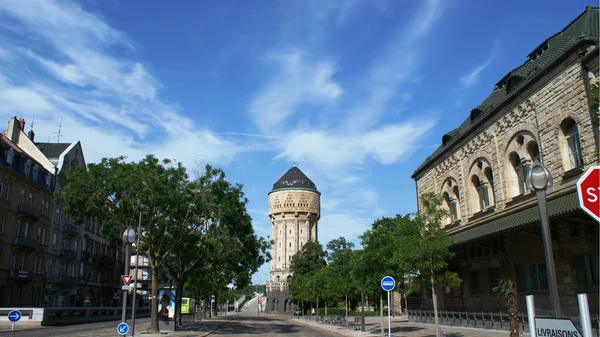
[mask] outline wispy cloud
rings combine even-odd
[[[496,40],[493,47],[491,52],[487,58],[481,63],[476,66],[471,70],[459,78],[462,85],[466,88],[470,87],[477,83],[479,79],[481,74],[491,65],[497,56],[500,46],[499,40]]]
[[[407,107],[413,95],[414,78],[423,78],[419,71],[425,50],[423,42],[442,16],[443,6],[440,0],[430,0],[423,3],[405,23],[399,25],[381,50],[374,52],[366,70],[348,83],[341,77],[337,78],[337,71],[343,72],[333,58],[322,52],[322,45],[307,44],[302,40],[295,49],[286,48],[275,54],[270,54],[266,61],[278,70],[269,77],[264,87],[258,90],[249,107],[249,111],[256,125],[266,134],[276,134],[282,137],[278,143],[276,160],[295,161],[309,177],[315,181],[322,192],[323,209],[327,216],[322,218],[328,225],[320,225],[321,239],[327,241],[338,235],[341,228],[351,237],[363,232],[372,220],[384,211],[379,205],[377,193],[366,186],[363,181],[368,174],[367,169],[371,164],[392,165],[407,158],[419,148],[423,138],[436,124],[436,115],[427,111],[412,111]],[[328,4],[320,4],[316,13],[334,20]],[[364,216],[365,221],[356,221],[356,214]],[[351,192],[342,187],[349,185],[356,187]],[[358,4],[346,2],[350,9]],[[404,113],[410,113],[417,117],[405,117]],[[404,115],[400,121],[398,114]]]
[[[290,50],[269,55],[268,60],[274,63],[278,69],[277,75],[254,97],[250,105],[249,111],[255,123],[266,134],[271,134],[285,121],[294,114],[300,112],[296,109],[303,104],[316,104],[334,102],[343,92],[342,87],[331,78],[336,71],[334,63],[327,61],[311,60],[306,54],[298,50]]]
[[[138,157],[146,153],[154,153],[191,163],[194,157],[200,155],[215,163],[225,163],[235,159],[237,154],[253,149],[252,144],[222,138],[211,130],[200,126],[180,112],[180,107],[161,98],[162,85],[136,57],[136,46],[125,34],[111,27],[102,17],[83,10],[79,4],[62,1],[45,0],[29,1],[8,0],[0,2],[0,15],[7,20],[0,21],[0,34],[9,30],[14,38],[0,40],[0,58],[6,59],[0,66],[0,101],[3,116],[20,115],[30,120],[36,116],[38,140],[44,141],[56,131],[54,120],[58,112],[66,118],[64,126],[69,132],[64,139],[81,140],[90,155],[89,162],[104,156],[113,156],[120,153]],[[197,150],[188,148],[191,143]]]

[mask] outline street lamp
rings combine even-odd
[[[536,193],[540,214],[541,223],[545,257],[550,290],[550,301],[556,318],[561,316],[560,301],[558,293],[555,266],[554,262],[552,245],[547,206],[546,201],[546,190],[553,185],[552,177],[549,171],[536,159],[528,174],[526,183],[529,190]]]
[[[124,246],[125,244],[126,251],[125,270],[124,275],[129,275],[131,254],[131,247],[132,243],[134,243],[136,238],[136,234],[133,228],[129,227],[122,233],[122,239]],[[122,322],[125,323],[126,321],[127,293],[127,290],[123,290],[122,318]]]

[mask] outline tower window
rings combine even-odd
[[[293,246],[292,245],[291,241],[289,244],[289,247]]]
[[[289,230],[290,235],[292,232],[292,230]]]

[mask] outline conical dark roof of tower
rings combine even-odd
[[[274,184],[271,192],[279,190],[288,189],[304,189],[313,191],[318,192],[315,184],[297,167],[293,166]]]

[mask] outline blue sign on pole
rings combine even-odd
[[[118,325],[117,330],[120,335],[126,335],[128,332],[129,331],[129,327],[127,323],[123,322]]]
[[[391,291],[394,289],[395,285],[395,280],[390,276],[386,276],[382,278],[381,282],[381,286],[384,291]]]
[[[14,323],[20,320],[22,316],[21,312],[17,310],[13,310],[9,312],[8,317],[9,321]]]

